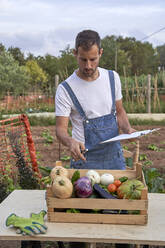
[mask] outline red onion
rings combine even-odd
[[[74,185],[75,191],[77,196],[81,198],[85,198],[89,197],[92,193],[93,192],[92,188],[91,181],[89,178],[84,176],[84,177],[79,178],[75,183]]]

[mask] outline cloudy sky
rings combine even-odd
[[[92,29],[98,31],[102,39],[107,35],[121,35],[124,37],[134,37],[138,40],[141,40],[145,37],[161,29],[164,29],[145,40],[153,44],[153,46],[161,45],[165,44],[165,0],[81,0],[83,1],[75,0],[0,0],[0,42],[7,48],[11,46],[18,47],[26,54],[30,52],[36,55],[44,55],[48,53],[58,57],[60,55],[59,51],[65,49],[69,45],[73,47],[76,34],[84,29]]]

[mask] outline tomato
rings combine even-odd
[[[107,187],[108,191],[111,193],[115,192],[117,189],[116,185],[114,184],[109,184]]]
[[[119,180],[117,179],[112,183],[116,185],[116,187],[118,187],[123,183]]]

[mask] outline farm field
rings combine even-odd
[[[70,154],[68,149],[61,144],[59,148],[59,143],[56,138],[55,133],[55,126],[42,127],[40,126],[32,126],[31,129],[36,149],[38,161],[39,165],[46,166],[54,166],[56,160],[63,159],[67,159]],[[152,167],[159,168],[160,172],[163,173],[165,172],[165,127],[161,126],[150,126],[133,126],[137,130],[143,130],[147,129],[160,128],[160,130],[148,135],[144,137],[144,136],[140,138],[140,155],[139,159],[140,159],[142,163]],[[122,141],[123,148],[133,152],[135,148],[134,142]],[[64,165],[65,164],[69,165],[69,160],[64,161]]]

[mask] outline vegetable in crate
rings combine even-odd
[[[94,184],[93,189],[94,187],[94,189],[102,198],[109,199],[117,199],[117,197],[112,195],[112,194],[109,193],[98,184]]]
[[[112,184],[116,185],[117,189],[122,183],[119,179],[117,179],[113,181],[115,182]]]
[[[118,187],[114,184],[109,184],[107,187],[108,191],[111,193],[112,193],[116,192],[117,188]]]
[[[121,183],[122,183],[128,180],[128,177],[124,176],[120,178],[119,179]]]
[[[86,198],[90,196],[93,192],[92,186],[91,182],[89,178],[84,176],[84,177],[79,178],[74,184],[74,188],[77,196],[81,198]]]
[[[121,186],[118,187],[117,192],[118,197],[122,199],[122,198],[131,199],[140,199],[141,197],[141,192],[144,187],[144,184],[140,181],[136,179],[128,179],[128,180],[122,183]]]
[[[61,166],[55,166],[51,171],[50,176],[52,180],[52,181],[56,178],[54,177],[60,176],[64,176],[68,178],[69,176],[68,170],[65,168]]]
[[[113,183],[114,182],[114,178],[112,174],[108,173],[105,173],[101,175],[100,179],[100,183],[103,185],[108,185]]]
[[[73,192],[73,186],[71,180],[64,176],[56,176],[54,180],[52,186],[52,191],[55,197],[62,198],[60,199],[70,198]]]
[[[74,185],[74,184],[80,177],[80,172],[81,171],[77,170],[73,173],[71,180],[72,184]]]
[[[94,170],[88,170],[86,174],[86,175],[91,181],[92,185],[94,185],[96,183],[100,183],[100,176],[98,172]]]

